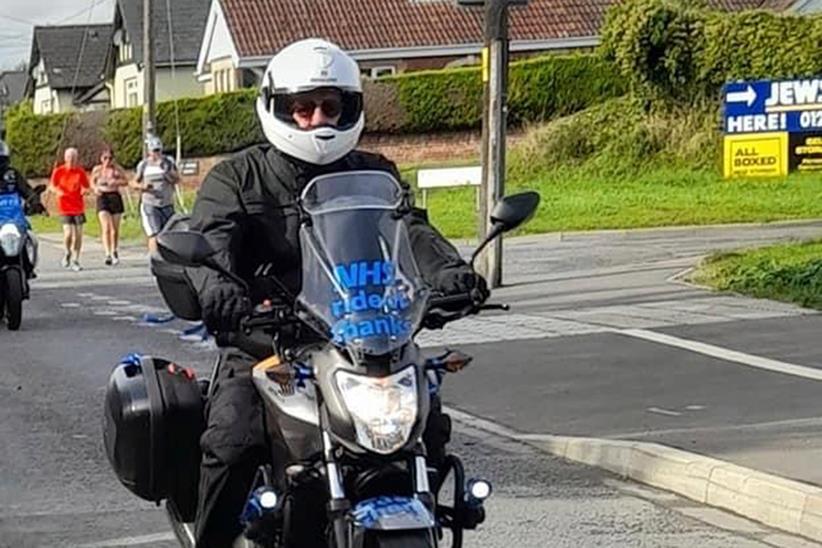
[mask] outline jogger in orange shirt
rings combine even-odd
[[[63,268],[70,268],[76,272],[82,270],[79,261],[82,245],[83,224],[85,223],[85,208],[83,196],[90,188],[89,180],[84,169],[78,163],[78,152],[76,148],[67,148],[64,153],[64,164],[56,167],[51,176],[49,187],[57,196],[57,207],[63,227],[64,243],[66,252],[62,262]]]

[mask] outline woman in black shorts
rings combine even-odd
[[[109,149],[105,149],[100,156],[100,163],[93,168],[91,175],[91,185],[96,195],[97,210],[101,228],[101,237],[106,256],[105,264],[109,266],[118,264],[119,231],[121,218],[124,211],[124,206],[120,188],[127,185],[127,180],[123,171],[114,161],[113,152]]]

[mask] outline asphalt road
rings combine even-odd
[[[590,436],[653,441],[709,455],[787,477],[822,485],[822,473],[818,465],[822,457],[822,345],[819,337],[822,315],[790,305],[715,293],[676,282],[675,278],[709,252],[799,238],[822,237],[822,223],[799,225],[594,233],[517,240],[508,247],[505,286],[493,298],[511,303],[511,313],[478,320],[463,330],[455,324],[449,333],[430,339],[436,345],[455,339],[465,341],[464,349],[478,357],[472,370],[450,386],[446,394],[448,404],[523,432]],[[500,344],[507,339],[518,339],[516,344]]]
[[[674,236],[650,252],[644,242],[628,245],[635,235],[604,234],[604,241],[525,240],[512,246],[511,286],[497,294],[516,305],[511,314],[467,321],[444,334],[478,356],[474,366],[448,383],[446,397],[448,404],[523,431],[627,437],[652,437],[683,444],[675,438],[702,440],[696,450],[751,452],[763,458],[761,438],[796,435],[797,419],[804,433],[815,433],[817,381],[748,367],[633,337],[619,331],[637,326],[725,345],[811,366],[819,360],[810,348],[817,317],[789,307],[743,302],[664,282],[667,275],[704,250],[690,240],[680,249]],[[54,268],[60,255],[46,243],[40,278],[26,307],[22,332],[0,332],[0,546],[172,546],[162,511],[131,496],[111,473],[102,448],[100,407],[107,375],[120,356],[137,350],[162,355],[207,373],[215,351],[208,342],[180,341],[179,332],[189,325],[182,321],[150,326],[139,321],[144,313],[163,313],[163,306],[146,270],[144,253],[134,250],[117,269],[104,269],[95,251],[87,256],[85,272],[77,274]],[[671,495],[624,483],[595,469],[568,463],[507,440],[462,428],[453,447],[466,458],[470,472],[492,479],[496,488],[485,527],[468,539],[467,546],[765,546],[801,546],[802,542],[732,516],[697,506]],[[752,333],[753,326],[778,341],[773,325],[784,327],[784,337],[797,337],[780,346]],[[443,343],[443,333],[428,336],[424,343],[433,347]],[[794,431],[772,425],[789,422]]]

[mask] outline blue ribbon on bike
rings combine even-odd
[[[145,313],[142,318],[142,322],[150,324],[159,324],[168,323],[172,321],[176,318],[173,314],[164,315],[164,316],[159,315],[150,313]]]
[[[209,335],[205,325],[203,322],[199,322],[188,328],[181,331],[179,338],[187,340],[193,340],[196,336],[200,341],[204,341],[208,339]]]

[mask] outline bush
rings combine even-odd
[[[521,142],[510,151],[508,166],[512,180],[528,180],[538,178],[547,170],[566,168],[578,169],[595,176],[616,177],[655,168],[717,169],[721,160],[720,134],[716,126],[714,109],[708,103],[697,107],[662,103],[654,104],[649,108],[645,101],[632,95],[628,95],[607,101],[553,122],[532,128]]]
[[[366,131],[378,133],[421,133],[477,128],[481,126],[483,92],[479,67],[413,73],[365,82]],[[7,122],[9,138],[17,154],[16,165],[29,176],[48,173],[59,156],[58,147],[67,142],[80,148],[84,164],[90,166],[95,162],[97,153],[104,142],[113,147],[121,164],[129,168],[138,162],[141,152],[141,108],[110,111],[100,121],[98,113],[89,113],[35,116],[28,105],[12,111]],[[621,81],[607,62],[590,55],[548,56],[511,64],[509,95],[509,119],[515,124],[539,121],[578,110],[624,92]],[[157,122],[161,137],[169,150],[174,149],[178,122],[184,156],[204,156],[235,151],[264,139],[253,108],[257,90],[250,89],[231,93],[159,103],[157,111]]]
[[[45,116],[37,116],[33,114],[31,101],[26,101],[11,108],[6,112],[5,117],[7,143],[10,147],[14,166],[26,176],[49,174],[52,168],[58,160],[61,152],[59,148],[64,129],[72,115],[60,114]]]
[[[707,9],[704,4],[683,0],[628,0],[610,8],[603,25],[600,53],[606,61],[613,62],[619,72],[629,83],[630,89],[648,99],[693,102],[717,99],[721,86],[727,81],[764,78],[776,79],[815,75],[822,71],[822,18],[755,11],[729,13]]]
[[[508,121],[512,125],[543,121],[580,110],[606,99],[622,95],[626,89],[611,63],[589,54],[572,55],[550,55],[512,63],[509,72],[508,101]],[[379,80],[375,85],[395,87],[402,112],[402,123],[384,125],[370,122],[372,113],[366,112],[367,130],[377,132],[431,132],[481,127],[483,90],[480,67],[464,68],[414,73]]]

